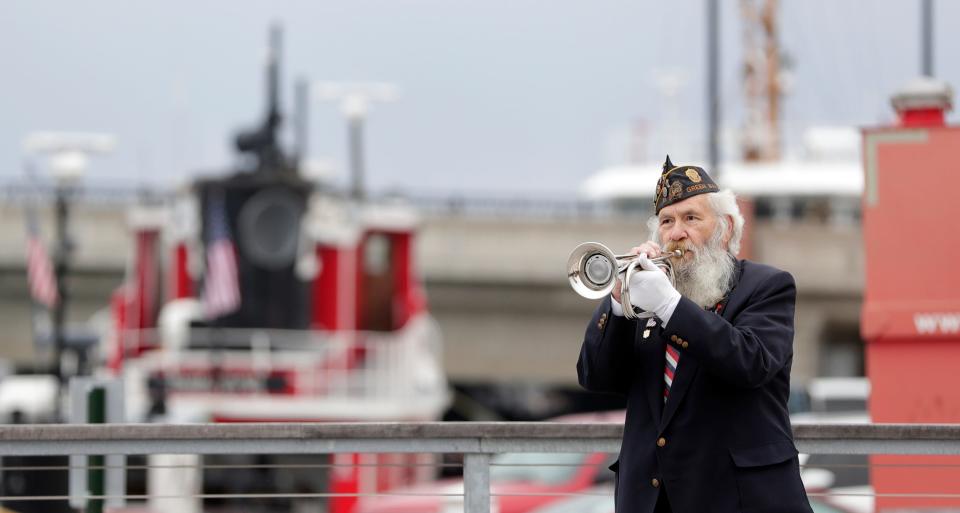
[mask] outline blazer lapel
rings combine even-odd
[[[660,425],[661,433],[668,424],[697,373],[698,364],[694,358],[685,358],[682,352],[676,371],[674,380],[670,390],[670,396],[664,407]],[[738,285],[742,276],[743,264],[739,259],[734,275],[735,282],[731,289],[727,300],[719,315],[730,322],[730,312],[736,311],[740,303],[744,300],[738,292]]]
[[[639,374],[645,378],[643,386],[652,417],[655,421],[660,419],[663,411],[663,376],[665,361],[666,342],[661,335],[661,330],[659,326],[649,328],[646,321],[640,321],[638,325],[634,348],[637,365],[641,367]],[[643,338],[642,334],[645,330],[649,330],[650,336]]]
[[[735,275],[735,282],[728,296],[728,298],[720,314],[722,318],[726,319],[728,322],[732,322],[732,317],[733,313],[738,311],[746,300],[749,293],[752,289],[749,287],[739,287],[742,281],[743,276],[744,260],[738,260]]]

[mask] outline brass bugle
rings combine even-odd
[[[608,295],[612,292],[618,275],[625,272],[632,267],[636,270],[639,266],[639,256],[634,254],[616,255],[603,244],[596,242],[584,242],[576,247],[568,257],[567,270],[569,283],[576,293],[588,299],[599,299]],[[677,249],[650,260],[672,276],[672,266],[670,259],[682,256],[684,251]],[[632,319],[633,307],[624,308],[625,316]],[[622,285],[626,288],[627,284],[625,280]],[[621,300],[625,299],[621,293]]]

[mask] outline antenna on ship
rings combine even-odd
[[[279,109],[280,97],[280,58],[282,47],[282,28],[277,24],[273,24],[270,30],[269,43],[266,62],[267,109],[262,124],[257,128],[239,133],[234,141],[239,152],[253,154],[257,160],[255,172],[292,174],[296,173],[295,167],[291,165],[289,159],[284,153],[279,143],[278,131],[282,121],[282,116]]]

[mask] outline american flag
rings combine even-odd
[[[202,302],[205,313],[208,319],[216,318],[232,312],[239,308],[241,300],[238,280],[236,254],[227,222],[224,195],[222,191],[214,191],[210,194],[207,204],[206,272]]]
[[[27,206],[25,213],[27,228],[26,252],[28,281],[30,293],[34,300],[48,308],[52,308],[57,304],[59,297],[57,283],[52,262],[41,240],[35,212],[31,206]]]

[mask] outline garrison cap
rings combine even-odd
[[[719,187],[706,172],[703,168],[695,166],[675,166],[668,155],[663,165],[661,176],[657,184],[654,200],[655,214],[659,214],[660,210],[669,205],[699,194],[719,191]]]

